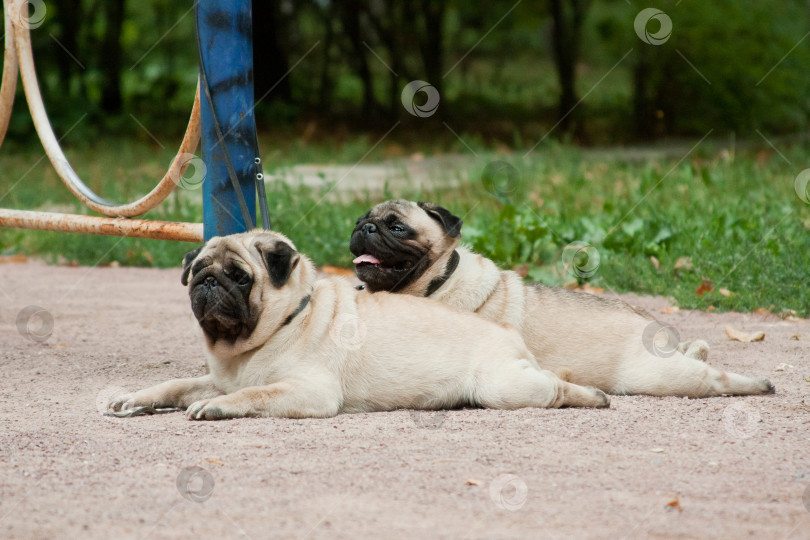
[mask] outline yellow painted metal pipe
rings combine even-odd
[[[57,213],[0,209],[0,227],[9,227],[75,233],[130,237],[203,243],[203,224],[178,222],[102,217]]]
[[[12,12],[9,8],[10,4],[4,1],[3,5],[4,13],[4,31],[5,35],[4,60],[2,74],[2,78],[0,81],[0,147],[2,144],[6,134],[12,110],[17,83],[18,71],[18,63],[14,38],[14,29],[12,21],[14,16]]]

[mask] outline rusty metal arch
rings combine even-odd
[[[168,170],[155,188],[146,195],[131,203],[117,204],[100,197],[87,187],[73,170],[63,152],[52,130],[41,95],[35,71],[28,20],[19,14],[28,13],[28,0],[4,0],[5,42],[3,73],[0,91],[0,145],[2,145],[12,110],[16,88],[17,72],[21,76],[26,99],[36,130],[51,163],[60,178],[70,191],[89,208],[108,217],[100,217],[0,209],[0,226],[71,232],[191,241],[203,241],[203,227],[201,223],[184,223],[123,219],[141,215],[158,205],[175,189],[190,161],[190,157],[200,142],[200,93],[199,80],[188,125],[179,149]]]

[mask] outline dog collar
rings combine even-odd
[[[281,325],[281,328],[291,323],[294,318],[303,311],[311,299],[311,295],[307,295],[301,300],[297,309],[286,318]]]
[[[428,297],[435,293],[451,276],[458,266],[461,257],[455,249],[442,275],[432,280],[428,286],[424,296]]]

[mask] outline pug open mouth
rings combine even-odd
[[[358,267],[365,265],[370,265],[381,270],[387,270],[402,271],[411,269],[413,265],[412,261],[406,260],[393,264],[381,261],[376,257],[370,254],[362,254],[354,259],[352,262]]]
[[[358,278],[366,283],[368,290],[373,292],[385,290],[390,292],[394,292],[417,278],[423,271],[425,257],[414,260],[410,258],[402,259],[384,259],[366,252],[356,257],[353,261]]]

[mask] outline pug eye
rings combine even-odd
[[[238,268],[234,268],[231,272],[231,278],[238,284],[236,285],[245,286],[250,284],[250,277],[247,273],[242,270]]]
[[[392,232],[396,232],[398,233],[403,232],[406,230],[404,228],[399,225],[395,224],[390,227],[390,229]]]

